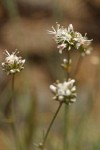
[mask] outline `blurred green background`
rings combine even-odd
[[[67,115],[67,125],[66,123],[67,135],[66,142],[67,146],[66,150],[100,150],[100,88],[100,34],[99,30],[100,26],[100,0],[29,0],[1,0],[0,3],[0,61],[1,63],[4,59],[3,51],[6,49],[10,52],[14,51],[17,48],[21,56],[26,59],[25,69],[21,73],[16,75],[15,86],[15,110],[17,131],[21,147],[18,149],[16,148],[15,139],[11,129],[10,111],[11,99],[11,77],[6,75],[1,69],[0,72],[0,150],[33,150],[37,149],[34,145],[34,143],[37,144],[43,139],[43,134],[46,130],[58,105],[57,102],[52,100],[52,95],[49,89],[49,85],[53,83],[57,79],[61,79],[65,78],[64,73],[60,66],[61,62],[61,57],[65,57],[64,55],[60,56],[56,47],[55,43],[50,35],[48,35],[47,30],[51,30],[51,26],[55,27],[57,22],[66,27],[71,23],[73,24],[75,30],[80,32],[83,34],[88,33],[89,40],[93,38],[93,51],[91,55],[83,58],[82,64],[80,69],[76,77],[77,81],[77,91],[78,95],[76,103],[71,105],[68,110]],[[63,136],[64,132],[65,132],[63,128],[64,124],[64,109],[63,106],[53,126],[50,134],[48,138],[46,146],[48,150],[63,150]],[[76,66],[79,56],[77,52],[72,52],[71,56],[73,60],[72,67],[72,73]]]

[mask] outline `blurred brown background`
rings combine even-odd
[[[33,142],[40,142],[42,138],[43,130],[46,130],[55,111],[58,104],[52,100],[52,95],[49,89],[49,85],[53,83],[56,79],[60,79],[65,78],[63,71],[60,66],[61,62],[56,45],[51,36],[47,32],[53,25],[55,28],[57,22],[66,27],[71,23],[73,24],[75,30],[80,32],[84,35],[87,32],[89,39],[93,39],[93,51],[91,55],[84,57],[82,64],[77,76],[78,95],[77,102],[69,108],[68,117],[68,146],[67,150],[100,150],[100,116],[99,118],[100,110],[100,50],[100,34],[99,30],[100,26],[100,0],[32,0],[0,0],[0,62],[2,62],[4,58],[3,52],[6,48],[10,53],[16,49],[20,50],[20,54],[26,59],[25,71],[24,69],[20,74],[16,75],[15,88],[16,95],[15,104],[16,120],[20,139],[22,143],[24,142],[26,148],[35,150]],[[0,150],[7,150],[11,144],[11,149],[16,149],[14,146],[13,136],[11,131],[9,117],[10,111],[9,106],[10,108],[11,91],[10,87],[11,81],[11,77],[9,77],[4,73],[0,69]],[[48,149],[53,150],[62,150],[63,141],[62,143],[63,135],[62,131],[63,125],[63,108],[59,115],[51,132],[48,142]],[[79,55],[73,51],[71,55],[73,60],[72,73],[76,65]],[[12,138],[12,141],[9,141],[9,138]],[[61,57],[65,57],[63,54]]]

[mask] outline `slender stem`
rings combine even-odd
[[[79,70],[82,63],[83,57],[80,55],[75,69],[73,75],[73,77],[77,76]]]
[[[58,107],[54,116],[53,119],[52,119],[50,124],[44,137],[44,140],[43,141],[41,150],[43,150],[45,146],[46,141],[51,128],[54,122],[55,118],[56,118],[59,111],[63,103],[61,102]]]
[[[64,124],[63,137],[64,137],[63,142],[64,143],[63,146],[63,150],[69,149],[68,148],[68,142],[67,138],[68,126],[68,112],[69,110],[66,104],[64,107]],[[67,127],[66,125],[67,123]]]
[[[69,69],[70,65],[70,61],[69,63],[70,59],[70,53],[67,49],[67,56],[68,62],[67,75],[67,81],[70,75],[70,69],[69,71],[70,67]]]
[[[13,73],[12,77],[12,81],[11,86],[12,93],[11,104],[12,118],[12,129],[15,130],[15,124],[14,126],[15,121],[15,117],[14,113],[15,115],[14,110],[14,85],[15,75]]]
[[[68,108],[65,104],[64,111],[64,116],[63,120],[64,118],[63,131],[63,150],[67,150],[65,149],[68,148],[67,134],[68,129],[69,128],[65,125],[68,124]],[[67,78],[66,76],[67,82],[70,76],[70,51],[66,49],[67,53],[67,59],[68,63],[67,64],[66,74]]]
[[[16,143],[16,130],[15,121],[15,117],[14,104],[14,88],[15,76],[16,75],[12,74],[11,87],[11,93],[12,91],[11,95],[12,93],[11,98],[11,127],[13,134],[15,142]],[[16,145],[16,146],[17,146],[18,145]]]
[[[63,129],[64,127],[63,134],[64,136],[62,137],[64,138],[63,141],[63,150],[67,150],[65,149],[68,148],[67,134],[68,129],[69,128],[65,125],[68,124],[68,108],[65,104],[64,111],[64,124]],[[70,51],[67,50],[67,58],[68,62],[67,66],[68,64],[67,68],[68,67],[66,72],[67,74],[67,81],[69,79],[70,75]]]
[[[15,94],[13,93],[15,93],[14,89],[15,79],[15,74],[13,74],[12,77],[11,89],[12,91],[12,97],[11,101],[12,99],[11,105],[12,109],[11,107],[12,111],[11,109],[12,113],[12,130],[15,137],[13,138],[15,138],[16,146],[18,146],[18,145],[17,141],[18,143],[17,138],[16,124],[15,115],[14,104]]]
[[[14,19],[19,16],[17,5],[15,0],[11,0],[7,1],[8,0],[3,0],[3,2],[8,12],[9,17],[12,19]]]
[[[11,84],[12,92],[12,102],[14,98],[14,85],[15,75],[13,73],[12,78],[12,86]]]
[[[14,92],[14,88],[15,78],[15,74],[13,74],[12,77],[11,88],[12,92],[11,103],[11,114],[12,120],[11,125],[13,133],[15,140],[16,143],[17,141],[17,136],[16,127],[15,116],[14,103],[14,98],[15,100],[14,94],[15,96]],[[16,146],[17,146],[17,145],[16,144]]]
[[[15,114],[14,103],[15,96],[14,92],[15,94],[14,88],[15,78],[15,74],[13,74],[12,77],[11,89],[12,91],[12,97],[11,101],[12,99],[11,105],[11,109],[12,113],[11,111],[12,117],[12,130],[14,135],[16,147],[20,150],[22,150],[19,139],[18,140],[18,136],[16,124],[16,118]]]

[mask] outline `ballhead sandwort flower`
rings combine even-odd
[[[61,25],[57,23],[57,27],[56,29],[53,27],[52,26],[53,31],[49,31],[48,33],[53,35],[53,37],[55,41],[58,45],[57,48],[59,49],[59,53],[62,54],[62,52],[64,49],[69,50],[76,50],[80,51],[81,55],[90,54],[92,49],[91,46],[91,41],[93,40],[88,40],[87,35],[86,37],[86,33],[85,36],[82,36],[82,34],[78,32],[74,31],[73,26],[71,23],[68,27],[69,28],[64,28],[63,26],[59,26]]]
[[[67,104],[68,104],[72,103],[76,101],[76,95],[77,97],[76,90],[76,86],[73,84],[75,84],[75,80],[74,79],[70,79],[67,81],[62,82],[64,83],[60,83],[59,80],[56,84],[50,85],[50,88],[54,95],[53,99],[60,101],[58,102],[63,102]]]
[[[66,48],[68,48],[69,51],[71,47],[69,46],[73,45],[72,40],[72,35],[74,31],[73,32],[73,27],[71,23],[68,28],[69,29],[62,27],[64,26],[59,26],[61,25],[57,23],[57,29],[56,29],[53,27],[52,26],[53,31],[49,31],[48,33],[53,35],[54,37],[54,39],[58,45],[57,48],[59,49],[59,53],[62,53],[62,50]]]
[[[5,60],[2,64],[2,70],[3,70],[8,74],[6,75],[13,74],[14,74],[19,72],[24,69],[24,67],[25,59],[22,59],[22,57],[18,56],[17,57],[18,51],[13,52],[10,54],[6,49],[4,53],[6,56]]]
[[[83,37],[82,34],[78,33],[80,32],[75,32],[74,34],[74,38],[73,39],[75,42],[75,49],[80,51],[80,52],[82,56],[87,55],[89,55],[91,53],[92,49],[91,45],[92,39],[90,40],[89,41],[86,35],[87,35],[86,33]]]

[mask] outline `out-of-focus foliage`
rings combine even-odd
[[[67,118],[67,142],[67,150],[100,150],[100,132],[99,128],[100,124],[100,116],[99,118],[100,110],[100,99],[99,101],[100,93],[100,51],[99,53],[100,46],[99,42],[100,38],[100,34],[99,30],[100,24],[100,0],[73,0],[75,1],[67,0],[40,0],[2,0],[0,3],[0,63],[3,59],[3,52],[6,48],[9,52],[14,51],[17,47],[21,54],[26,60],[25,70],[23,70],[20,74],[16,75],[15,82],[15,109],[17,129],[19,139],[19,148],[16,148],[15,143],[15,139],[11,130],[11,120],[10,116],[11,110],[10,111],[11,99],[11,77],[7,75],[0,70],[0,150],[6,150],[10,149],[15,150],[15,149],[28,150],[35,149],[34,143],[39,143],[43,137],[43,131],[45,132],[56,109],[58,103],[52,100],[52,96],[49,89],[49,85],[57,79],[62,79],[65,75],[62,70],[59,66],[60,62],[60,57],[56,48],[56,45],[52,39],[47,33],[47,30],[51,30],[51,25],[56,26],[56,21],[63,25],[67,27],[71,22],[74,26],[75,30],[79,31],[83,33],[88,33],[89,38],[94,39],[93,44],[94,49],[92,55],[84,58],[80,69],[76,77],[77,81],[78,91],[78,95],[77,102],[69,107]],[[49,136],[47,144],[47,150],[62,150],[63,144],[63,108],[62,108]],[[73,59],[72,67],[73,66],[72,72],[73,74],[79,56],[74,52],[70,55]],[[64,57],[64,54],[61,55]]]

